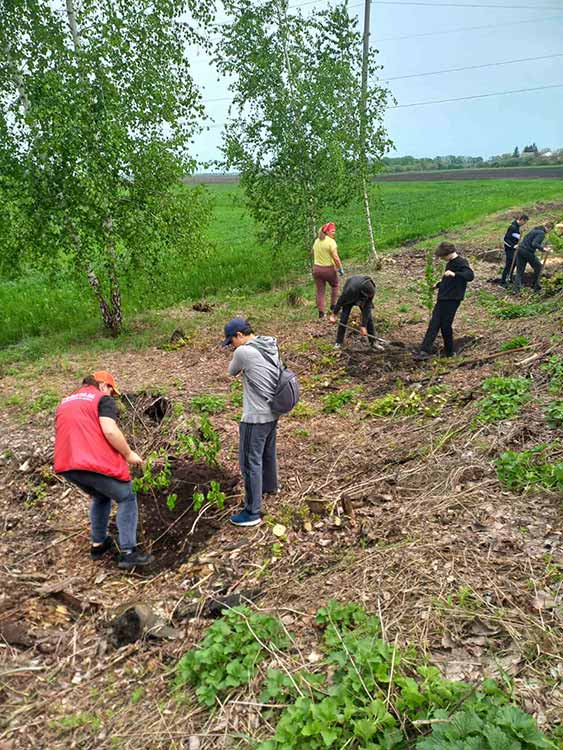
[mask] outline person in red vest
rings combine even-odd
[[[108,535],[108,525],[113,499],[117,504],[117,522],[120,552],[118,568],[129,569],[150,564],[154,558],[138,549],[136,539],[138,516],[137,498],[133,490],[129,466],[142,464],[142,458],[131,449],[117,423],[117,407],[112,395],[119,395],[113,374],[105,371],[97,371],[91,376],[85,378],[79,388],[60,402],[55,415],[55,436],[54,471],[90,495],[91,499],[90,517],[92,542],[91,559],[98,560],[115,545],[112,537]]]

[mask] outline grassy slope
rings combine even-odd
[[[0,334],[0,346],[9,347],[0,354],[0,364],[34,358],[48,352],[64,351],[70,346],[113,348],[153,342],[167,327],[162,315],[151,311],[188,299],[248,295],[293,282],[307,270],[308,258],[297,248],[285,248],[273,253],[269,248],[261,246],[254,237],[253,224],[243,204],[240,187],[231,185],[213,185],[208,187],[215,197],[216,208],[208,236],[213,248],[208,258],[181,268],[170,269],[160,288],[124,288],[124,300],[130,328],[119,340],[107,340],[100,326],[98,312],[88,290],[79,286],[49,283],[40,276],[0,285],[0,307],[3,311],[3,325]],[[409,241],[433,236],[503,208],[527,206],[539,200],[550,200],[563,195],[563,183],[559,181],[489,181],[479,182],[407,183],[372,186],[372,204],[374,212],[377,244],[380,249],[388,249]],[[361,206],[349,210],[333,212],[330,216],[338,222],[340,250],[344,259],[368,257]]]

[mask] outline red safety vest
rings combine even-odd
[[[56,473],[72,470],[80,470],[91,471],[126,481],[131,479],[128,465],[123,456],[110,445],[103,433],[99,422],[98,404],[104,394],[94,386],[84,386],[62,400],[57,409],[55,419],[55,435],[54,468]]]

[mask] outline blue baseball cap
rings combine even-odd
[[[229,346],[232,342],[233,337],[239,332],[251,331],[251,327],[248,321],[241,317],[237,317],[230,320],[224,327],[225,338],[223,342],[223,347]]]

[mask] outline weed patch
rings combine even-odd
[[[546,460],[550,450],[554,448],[554,444],[541,444],[531,449],[519,452],[515,451],[507,451],[501,454],[500,458],[494,463],[499,481],[511,490],[522,491],[539,488],[553,490],[563,490],[563,462],[553,463]]]
[[[281,624],[277,618],[253,612],[248,607],[236,607],[226,613],[209,628],[199,648],[188,652],[182,657],[177,666],[176,686],[193,685],[198,699],[203,705],[211,707],[231,689],[248,683],[256,673],[258,664],[267,657],[269,648],[284,649],[288,644]]]
[[[524,347],[529,345],[530,341],[526,336],[517,336],[503,343],[500,348],[501,351],[507,351]]]
[[[380,621],[357,605],[331,601],[316,615],[316,623],[322,632],[319,648],[323,657],[313,672],[305,669],[269,669],[262,677],[261,703],[274,705],[263,712],[269,726],[275,725],[273,736],[259,743],[258,750],[325,750],[329,748],[346,748],[350,750],[408,750],[497,750],[501,749],[536,750],[556,747],[538,730],[535,720],[510,702],[508,695],[491,679],[477,687],[444,679],[437,668],[418,663],[415,651],[402,652],[382,639]],[[208,629],[200,648],[187,653],[178,663],[176,686],[194,685],[199,702],[209,707],[228,698],[228,692],[255,679],[258,664],[268,656],[267,648],[278,652],[278,663],[283,664],[280,652],[289,645],[277,619],[235,607]],[[428,724],[431,728],[422,734],[418,722]]]
[[[519,413],[523,405],[528,400],[531,384],[529,379],[517,377],[512,378],[492,376],[484,380],[482,386],[487,395],[479,401],[479,409],[475,422],[483,424],[492,423],[512,418]]]
[[[336,413],[340,411],[351,402],[358,397],[359,393],[358,388],[349,388],[341,391],[329,394],[323,397],[323,413]]]
[[[550,382],[549,389],[551,393],[560,393],[563,389],[563,355],[555,354],[550,357],[546,363],[542,365],[541,369],[548,375]]]
[[[204,414],[215,414],[223,412],[226,406],[224,398],[220,396],[208,395],[202,395],[191,398],[190,402],[190,406],[193,411]]]
[[[386,395],[365,405],[365,411],[368,416],[378,417],[395,416],[417,416],[435,417],[439,415],[448,401],[448,397],[444,392],[443,386],[433,386],[423,391],[415,389],[411,390],[401,386],[397,391]]]
[[[545,415],[549,424],[553,428],[557,428],[563,426],[563,400],[560,399],[552,402],[546,407],[545,411]]]

